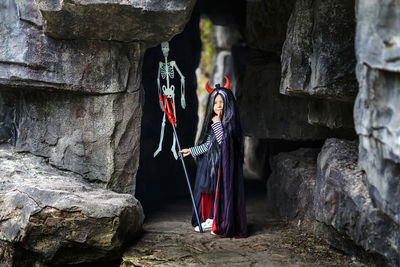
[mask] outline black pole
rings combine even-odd
[[[198,224],[200,232],[202,233],[203,231],[199,218],[199,217],[194,199],[190,183],[186,168],[182,154],[179,153],[179,157],[180,157],[185,174],[186,179],[188,186],[192,202],[193,208],[195,212],[196,217]],[[179,152],[181,149],[178,137],[176,131],[175,126],[172,126],[174,133],[176,141],[177,141],[178,148]]]

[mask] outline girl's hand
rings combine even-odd
[[[222,110],[217,113],[219,114],[214,115],[212,118],[212,122],[214,123],[218,121],[221,121],[222,115]]]
[[[191,155],[191,153],[190,149],[186,148],[185,148],[181,150],[177,153],[184,155],[182,156],[185,157],[189,155]]]

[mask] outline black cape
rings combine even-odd
[[[216,173],[216,177],[209,177],[209,168],[214,166],[208,166],[207,153],[211,153],[210,150],[203,155],[198,160],[198,166],[194,191],[194,196],[197,208],[200,213],[202,212],[202,193],[212,194],[215,199],[214,210],[214,220],[212,229],[215,234],[224,237],[248,237],[247,226],[246,209],[244,195],[244,188],[242,163],[242,157],[236,156],[240,148],[235,146],[234,140],[228,135],[224,135],[220,148],[219,154],[220,154],[219,160],[216,164],[217,168]],[[197,220],[193,212],[192,221],[193,226],[197,226]],[[201,214],[200,218],[208,218],[208,215]]]

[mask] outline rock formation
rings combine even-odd
[[[248,2],[247,10],[248,20],[246,31],[246,37],[248,48],[248,61],[237,89],[237,96],[242,115],[243,126],[245,134],[259,138],[268,138],[299,141],[324,139],[330,136],[350,137],[354,136],[352,116],[352,103],[346,103],[339,88],[341,83],[346,83],[351,90],[343,89],[346,93],[348,99],[354,99],[356,84],[354,73],[355,57],[351,58],[351,41],[346,40],[347,61],[342,70],[330,66],[332,61],[341,66],[341,62],[336,62],[337,58],[342,58],[340,49],[343,45],[341,41],[334,38],[329,42],[323,42],[323,46],[311,41],[328,38],[326,33],[327,29],[331,30],[330,34],[334,34],[334,29],[339,29],[345,32],[347,36],[354,36],[354,30],[351,26],[354,16],[334,17],[345,12],[349,14],[347,1],[342,1],[333,5],[338,11],[332,13],[330,20],[334,22],[330,29],[327,21],[317,18],[326,16],[322,13],[332,9],[330,3],[322,3],[322,1],[290,1],[284,4],[278,1],[268,1]],[[306,92],[309,86],[314,87],[305,82],[294,85],[286,85],[287,81],[301,81],[296,75],[300,75],[304,79],[309,80],[317,74],[321,76],[314,79],[323,81],[329,87],[320,90],[328,94],[320,94],[324,99],[296,97],[300,94],[292,94],[282,95],[285,91],[282,87],[287,87]],[[312,58],[319,60],[314,73],[309,73],[310,66],[308,65]],[[343,81],[343,76],[354,78],[349,83]],[[321,30],[311,31],[311,25]],[[326,63],[332,69],[322,66],[322,62]],[[309,47],[311,43],[315,43],[315,49]],[[342,23],[350,26],[343,28]],[[321,88],[319,83],[315,88]]]
[[[398,180],[400,157],[397,107],[400,100],[398,91],[399,83],[399,48],[398,35],[400,7],[396,1],[387,1],[383,3],[376,1],[303,1],[299,0],[288,6],[285,13],[291,13],[285,38],[281,38],[278,29],[270,19],[257,19],[265,13],[262,8],[279,13],[284,4],[276,6],[270,1],[248,2],[248,25],[258,25],[256,29],[247,28],[248,60],[245,71],[238,83],[238,100],[241,108],[245,133],[253,137],[292,140],[310,140],[325,139],[330,136],[354,139],[353,126],[359,137],[359,143],[335,139],[328,139],[319,156],[313,208],[316,214],[310,217],[320,221],[327,242],[349,254],[371,259],[365,252],[370,253],[377,264],[397,266],[399,257],[398,241],[400,217],[399,195],[400,185]],[[312,168],[312,160],[293,158],[298,151],[280,154],[271,160],[272,173],[267,186],[269,207],[281,215],[300,219],[312,208],[302,205],[304,199],[310,199],[309,191],[293,190],[293,183],[302,189],[303,177],[314,175],[303,170]],[[263,36],[256,31],[262,28],[275,30],[274,38],[262,41]],[[281,67],[275,55],[281,55]],[[311,167],[303,168],[305,162],[309,162]],[[275,51],[272,46],[273,41],[278,45]],[[281,45],[275,40],[284,40]],[[282,46],[282,55],[278,48]]]
[[[0,4],[0,142],[14,145],[2,149],[2,159],[0,181],[2,185],[0,196],[3,208],[0,212],[0,265],[30,264],[36,260],[49,264],[71,264],[115,259],[119,256],[124,245],[134,239],[140,231],[144,216],[140,203],[133,197],[136,183],[135,179],[139,163],[142,110],[144,102],[144,92],[141,79],[144,53],[148,47],[170,39],[183,30],[192,13],[195,1],[67,1],[30,1],[6,0]]]
[[[388,1],[383,4],[376,1],[357,1],[357,30],[355,46],[357,57],[357,76],[360,87],[354,109],[355,125],[360,140],[359,151],[359,165],[361,169],[365,170],[368,188],[375,204],[379,208],[396,223],[400,226],[400,183],[399,179],[400,169],[400,130],[399,126],[400,116],[398,109],[400,101],[400,94],[399,90],[400,82],[400,47],[399,34],[397,30],[400,26],[400,4],[396,1]]]
[[[318,157],[318,163],[317,180],[314,195],[314,200],[315,216],[318,221],[322,222],[325,227],[323,232],[326,240],[333,246],[352,255],[358,255],[365,258],[365,251],[374,255],[374,261],[380,265],[399,266],[399,256],[400,228],[398,224],[389,217],[376,205],[368,191],[368,182],[363,171],[357,168],[358,151],[356,142],[347,141],[335,139],[328,139],[322,149]],[[360,248],[364,248],[364,253]]]
[[[367,188],[368,182],[363,171],[357,168],[358,152],[358,142],[331,138],[326,140],[322,149],[303,148],[290,152],[280,153],[273,158],[271,166],[272,172],[267,184],[267,205],[270,210],[284,217],[302,221],[321,234],[330,245],[343,251],[350,255],[354,255],[364,260],[381,265],[397,266],[399,263],[398,252],[400,229],[399,225],[383,213],[381,209],[375,205]]]
[[[43,263],[62,264],[68,264],[101,261],[107,261],[118,258],[124,245],[138,236],[144,219],[142,207],[138,201],[130,194],[121,194],[106,190],[97,185],[86,182],[80,175],[60,170],[49,165],[45,159],[26,153],[18,153],[12,148],[3,145],[0,149],[0,179],[1,183],[0,194],[0,237],[2,244],[7,244],[5,251],[0,247],[0,266],[26,266],[27,261],[35,259],[18,258],[22,254],[32,254]]]
[[[0,202],[3,208],[0,212],[0,265],[65,264],[81,263],[119,257],[122,247],[139,233],[143,219],[143,211],[134,194],[148,205],[182,196],[187,193],[181,166],[173,159],[170,150],[172,134],[167,124],[161,161],[152,157],[159,137],[162,114],[159,108],[156,84],[157,65],[162,57],[158,43],[169,39],[171,47],[170,57],[178,63],[186,78],[187,110],[177,109],[178,125],[185,124],[185,129],[178,128],[182,146],[192,146],[196,128],[195,72],[200,57],[199,19],[205,13],[215,25],[217,55],[210,83],[221,83],[223,74],[230,73],[240,109],[243,129],[249,140],[246,162],[249,173],[258,178],[272,169],[267,191],[269,208],[286,217],[318,221],[328,243],[350,254],[371,259],[365,252],[373,256],[378,264],[399,266],[400,188],[400,119],[398,109],[400,101],[400,44],[398,30],[400,26],[400,4],[396,1],[299,0],[281,1],[197,1],[170,0],[166,1],[80,0],[5,0],[0,3],[0,140],[1,145],[0,153]],[[194,177],[194,161],[188,161],[190,176]],[[316,160],[321,143],[330,137],[341,138],[327,140]]]
[[[355,74],[355,67],[356,59],[354,53],[355,18],[354,9],[354,1],[336,0],[332,1],[297,1],[288,23],[288,28],[285,42],[282,49],[282,75],[280,93],[288,95],[310,95],[328,99],[346,100],[353,101],[357,91],[357,86]]]
[[[144,50],[139,44],[123,44],[112,41],[108,42],[92,40],[57,40],[47,37],[37,26],[26,21],[35,21],[41,25],[40,14],[35,5],[7,0],[2,11],[6,19],[0,26],[7,38],[1,38],[0,81],[2,88],[1,92],[7,96],[10,107],[4,107],[14,118],[5,120],[9,129],[16,129],[8,133],[16,141],[17,149],[49,158],[52,163],[60,168],[77,172],[92,181],[98,181],[107,187],[120,192],[134,192],[133,177],[137,169],[137,163],[134,159],[139,157],[138,142],[140,135],[136,128],[140,124],[142,99],[140,85],[141,58]],[[125,111],[123,107],[130,109]]]
[[[38,6],[45,21],[44,26],[44,32],[49,36],[59,39],[84,39],[111,40],[127,42],[135,42],[144,41],[148,46],[153,46],[171,38],[182,31],[191,14],[195,1],[178,0],[158,1],[131,1],[97,0],[93,1],[83,0],[73,0],[69,1],[55,0],[38,0]]]

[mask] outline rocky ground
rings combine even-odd
[[[214,236],[207,233],[200,234],[194,232],[192,227],[189,223],[191,214],[190,202],[181,202],[175,203],[160,211],[149,215],[144,224],[144,233],[141,239],[124,253],[121,266],[197,266],[201,265],[214,266],[367,266],[347,256],[329,246],[317,235],[305,230],[302,223],[289,222],[271,215],[265,211],[265,198],[261,191],[255,194],[253,189],[252,195],[247,201],[247,211],[250,236],[245,239],[226,239]],[[254,185],[255,189],[261,186]]]

